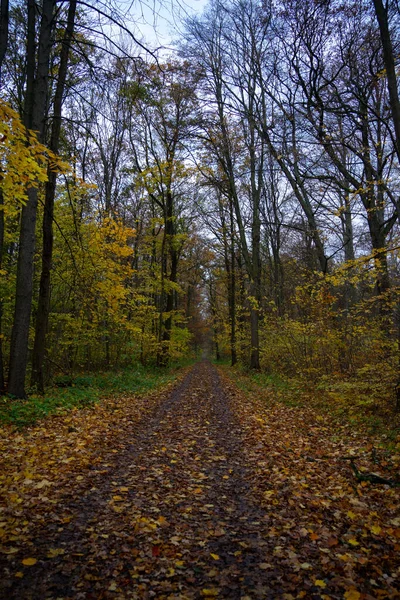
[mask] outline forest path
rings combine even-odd
[[[253,597],[268,597],[268,574],[258,566],[266,561],[265,547],[268,528],[268,513],[247,501],[247,470],[241,430],[231,411],[217,372],[208,362],[202,362],[194,367],[186,377],[137,431],[132,431],[128,446],[121,452],[112,470],[107,470],[83,496],[63,508],[68,514],[69,523],[58,533],[51,523],[36,534],[34,544],[39,562],[11,587],[16,598],[103,598],[121,596],[143,598],[224,596],[228,598],[240,598],[251,591]],[[52,550],[66,550],[57,557],[46,559]]]
[[[5,598],[48,599],[162,599],[223,598],[249,600],[260,598],[348,598],[352,600],[396,597],[396,510],[390,490],[371,490],[367,499],[349,481],[348,466],[334,460],[344,449],[331,444],[326,425],[307,412],[274,405],[267,415],[264,401],[245,402],[229,383],[223,382],[215,368],[206,361],[197,365],[138,422],[116,417],[107,435],[108,453],[100,456],[86,476],[78,475],[69,489],[65,481],[47,492],[46,502],[54,496],[54,507],[42,514],[40,501],[30,507],[33,520],[40,514],[21,553],[6,553],[0,590]],[[321,452],[332,453],[332,461],[316,464]],[[392,533],[379,541],[383,529],[382,514]],[[373,547],[363,551],[359,539],[369,537],[362,545]]]

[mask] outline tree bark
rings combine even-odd
[[[42,230],[43,234],[42,265],[37,312],[36,317],[34,346],[33,346],[31,383],[40,393],[44,393],[44,371],[45,343],[48,326],[50,303],[50,289],[53,248],[53,220],[57,173],[49,167],[48,172],[48,180],[45,187],[45,198]],[[74,29],[77,0],[70,0],[66,29],[62,45],[59,70],[54,102],[53,122],[49,147],[56,154],[58,153],[62,118],[62,106],[70,51],[70,47]]]
[[[0,85],[2,80],[1,76],[2,66],[4,60],[8,45],[9,18],[9,0],[1,0],[0,3]]]
[[[2,327],[3,305],[2,299],[0,297],[0,394],[4,393],[5,389],[4,362],[3,354],[2,335]],[[0,188],[0,272],[2,268],[3,257],[4,237],[5,218],[4,220],[4,201],[3,192]]]
[[[2,80],[1,74],[2,70],[2,66],[7,49],[8,43],[9,8],[9,0],[1,0],[0,5],[0,87]],[[2,188],[0,189],[0,272],[2,267],[4,239],[5,218],[4,215],[4,200]],[[2,339],[2,322],[3,304],[0,297],[0,394],[4,392],[5,388],[4,367]]]
[[[389,29],[388,18],[388,2],[384,8],[382,0],[373,0],[376,15],[379,26],[384,60],[386,71],[390,104],[395,134],[396,152],[400,163],[400,104],[398,92],[397,81],[394,56]]]
[[[29,331],[33,289],[33,278],[35,243],[35,234],[38,199],[38,188],[29,188],[26,204],[22,207],[17,268],[16,295],[10,353],[10,368],[8,386],[8,393],[13,396],[19,398],[25,397],[25,379],[28,355]],[[29,65],[27,89],[25,123],[27,127],[38,132],[39,139],[43,142],[45,127],[45,120],[48,92],[48,82],[54,11],[56,6],[56,0],[43,0],[38,50],[36,75],[32,67],[32,50],[35,44],[35,2],[29,0],[28,11],[28,61]]]
[[[177,282],[178,264],[178,253],[175,247],[175,232],[174,203],[172,191],[168,190],[166,196],[166,208],[165,231],[167,252],[169,253],[170,261],[170,273],[165,275],[168,282],[174,284]],[[165,310],[167,316],[163,324],[162,345],[160,361],[160,366],[167,366],[170,359],[170,345],[172,326],[172,313],[174,309],[174,290],[172,286],[167,292]]]

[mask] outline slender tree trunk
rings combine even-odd
[[[42,265],[35,330],[35,335],[32,359],[32,377],[31,382],[42,394],[44,391],[44,372],[45,340],[48,327],[50,300],[51,269],[53,250],[53,225],[54,205],[57,175],[55,171],[48,168],[48,180],[45,187],[45,200],[42,230],[43,232]],[[75,19],[77,0],[70,0],[66,30],[62,45],[58,77],[54,101],[54,110],[50,144],[50,149],[56,154],[58,153],[62,118],[62,107],[69,57],[71,40],[73,35]]]
[[[5,389],[4,362],[3,356],[2,333],[2,327],[3,305],[2,299],[0,297],[0,394],[4,393]],[[4,201],[2,189],[0,189],[0,272],[2,268],[3,257],[4,239],[4,227],[5,223],[4,214]]]
[[[255,207],[253,211],[252,244],[252,280],[250,288],[251,300],[250,318],[251,332],[251,343],[250,368],[256,370],[260,370],[260,365],[259,326],[259,319],[261,299],[261,274],[260,251],[260,227],[259,204],[259,193],[257,190],[256,196],[253,200]]]
[[[4,60],[8,45],[9,19],[9,0],[0,0],[0,85],[2,81],[1,74],[2,68],[2,64]]]
[[[375,191],[373,170],[371,164],[371,159],[369,141],[369,133],[368,110],[366,99],[362,98],[359,104],[359,110],[361,117],[361,129],[363,145],[363,158],[364,166],[366,191],[360,194],[362,201],[367,212],[367,218],[369,231],[373,250],[377,253],[375,262],[377,269],[377,291],[378,295],[384,294],[390,287],[387,259],[387,254],[385,249],[386,243],[386,237],[384,229],[384,219],[385,219],[383,206],[379,202],[376,197]]]
[[[166,251],[169,255],[170,261],[170,270],[169,274],[165,273],[165,277],[169,283],[176,283],[178,270],[178,253],[175,247],[175,223],[173,207],[173,198],[172,191],[168,190],[166,196],[166,213],[164,226],[165,226]],[[160,366],[167,366],[170,358],[170,345],[172,326],[172,313],[174,309],[174,289],[170,288],[167,292],[166,297],[165,311],[167,315],[162,325],[162,343],[161,354],[158,360]]]
[[[236,337],[236,280],[235,257],[235,227],[233,203],[231,197],[229,197],[229,227],[227,224],[225,210],[221,197],[219,197],[219,208],[222,227],[222,234],[224,253],[224,260],[227,277],[227,288],[228,310],[230,330],[230,342],[231,366],[234,366],[237,362]]]
[[[255,301],[257,302],[257,306],[252,306],[250,313],[251,341],[250,368],[256,370],[260,370],[259,347],[259,316],[258,295],[257,284],[253,283],[251,286],[250,292],[253,298],[252,302]]]
[[[8,43],[9,8],[9,0],[1,0],[0,5],[0,87],[2,82],[2,66],[7,49]],[[0,270],[1,272],[3,259],[4,243],[5,216],[4,213],[4,199],[2,190],[0,187]],[[0,297],[0,394],[4,392],[5,388],[4,365],[2,341],[2,324],[3,304]]]
[[[386,71],[391,111],[395,133],[396,147],[396,152],[400,163],[400,104],[398,92],[394,53],[389,30],[388,19],[388,1],[385,9],[382,0],[373,0],[376,15],[379,26],[384,60]]]
[[[236,333],[236,268],[235,245],[234,219],[232,202],[230,202],[230,256],[228,260],[230,264],[230,272],[228,273],[229,281],[229,288],[228,293],[230,325],[230,337],[231,359],[231,366],[234,366],[237,362]]]
[[[30,322],[33,286],[33,277],[35,242],[35,234],[38,199],[38,188],[29,188],[26,204],[22,207],[17,269],[16,296],[11,341],[8,393],[18,398],[25,397],[25,379],[28,356],[29,328]],[[36,77],[33,71],[28,72],[27,97],[25,123],[28,127],[38,132],[40,141],[44,138],[45,116],[48,93],[48,80],[51,45],[51,38],[56,0],[44,0],[42,10],[38,52]],[[29,53],[34,45],[35,23],[31,16],[35,9],[35,3],[29,0],[28,45],[28,60],[32,69],[31,57]]]

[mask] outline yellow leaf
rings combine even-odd
[[[203,493],[203,489],[201,488],[197,488],[192,492],[195,494],[199,494]]]
[[[348,517],[352,519],[353,519],[357,516],[356,515],[354,512],[350,511],[348,511],[347,514]]]
[[[19,548],[14,547],[11,547],[7,548],[1,549],[1,553],[6,554],[13,554],[19,552]]]
[[[48,553],[47,556],[47,558],[53,558],[57,556],[62,555],[65,553],[65,550],[61,548],[59,549],[55,548],[51,548]]]
[[[114,501],[123,501],[123,498],[122,497],[118,495],[114,495],[113,498]]]
[[[21,578],[24,577],[24,573],[20,571],[19,571],[15,573],[15,577]]]
[[[37,559],[33,558],[27,558],[22,560],[22,564],[24,564],[26,566],[32,566],[36,564],[37,563]]]
[[[348,591],[344,594],[344,596],[345,600],[358,600],[361,598],[361,594],[355,590],[353,589]]]
[[[359,543],[356,539],[352,538],[351,537],[348,541],[348,543],[354,546],[358,546],[359,544]]]
[[[349,562],[351,560],[351,556],[347,554],[337,554],[337,557],[341,560],[345,562]]]
[[[210,554],[213,559],[215,560],[219,560],[220,558],[218,554],[214,554],[212,553]]]
[[[371,528],[371,532],[376,535],[378,535],[380,534],[382,530],[380,526],[378,525],[373,525]]]
[[[202,590],[202,595],[206,597],[214,597],[218,596],[218,589],[214,588],[208,588],[210,589],[205,588],[203,589]]]
[[[326,583],[322,580],[315,580],[314,585],[319,587],[324,588],[326,587]]]

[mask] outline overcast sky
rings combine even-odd
[[[177,38],[185,16],[197,14],[201,13],[209,0],[145,0],[133,6],[132,12],[135,16],[137,30],[141,33],[146,43],[153,47],[168,46]]]

